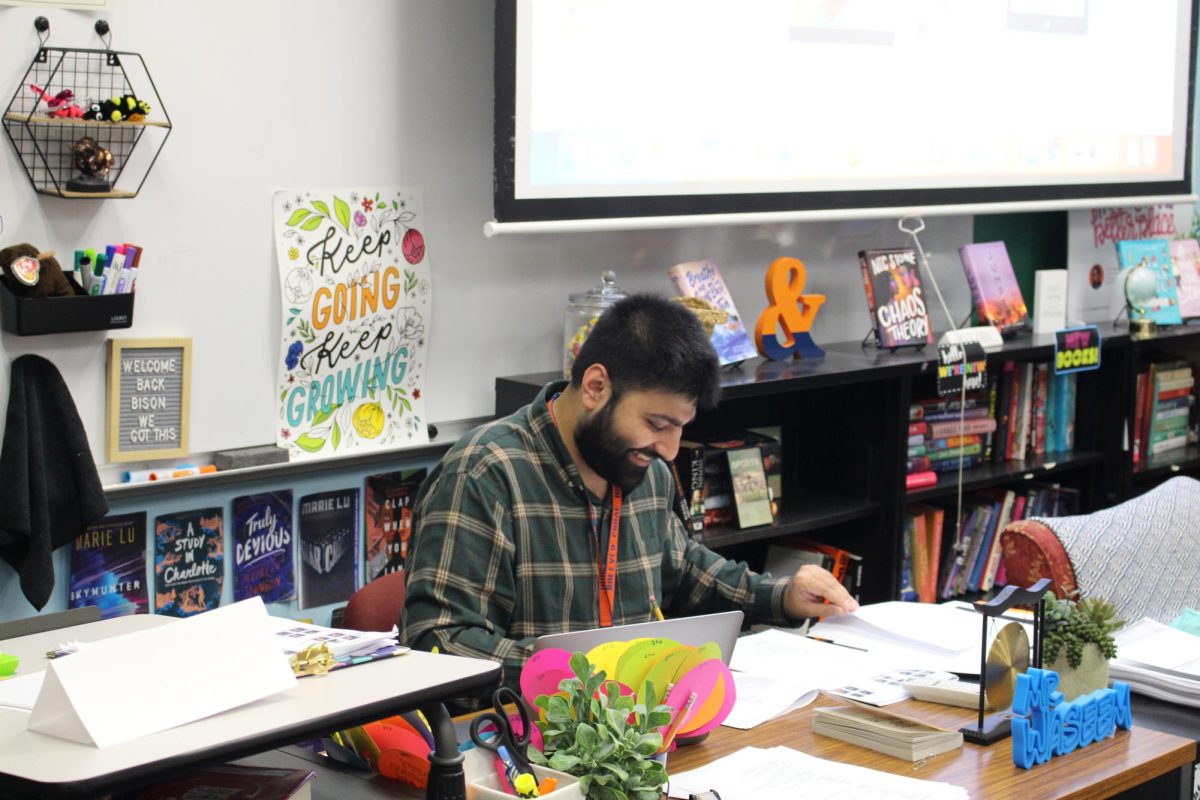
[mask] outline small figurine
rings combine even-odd
[[[135,95],[127,94],[90,104],[87,110],[83,112],[83,118],[91,120],[116,122],[127,121],[142,122],[149,113],[150,105],[145,101],[139,100]]]
[[[72,191],[83,192],[110,192],[111,184],[107,179],[107,174],[114,164],[114,159],[111,151],[103,147],[93,137],[85,136],[75,142],[71,149],[73,164],[79,175],[67,182],[67,188]]]

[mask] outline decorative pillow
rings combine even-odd
[[[1054,531],[1038,520],[1022,520],[1009,523],[1001,534],[1004,567],[1008,584],[1027,587],[1044,577],[1051,577],[1053,590],[1060,599],[1077,591],[1078,585],[1071,561]]]

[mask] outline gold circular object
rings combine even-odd
[[[1017,675],[1025,673],[1030,665],[1030,645],[1028,636],[1022,626],[1016,622],[1010,622],[1001,629],[993,640],[987,655],[984,679],[984,692],[992,709],[1001,710],[1009,708],[1012,702]]]

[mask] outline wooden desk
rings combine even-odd
[[[748,731],[720,727],[700,743],[672,751],[667,762],[670,774],[691,770],[749,745],[764,748],[783,745],[816,756],[915,778],[941,781],[965,787],[973,800],[992,798],[1095,800],[1112,797],[1163,776],[1168,783],[1172,772],[1187,776],[1187,794],[1154,794],[1160,798],[1190,797],[1190,768],[1197,755],[1194,741],[1138,727],[1127,732],[1118,731],[1115,736],[1026,771],[1013,765],[1011,739],[985,748],[967,743],[962,749],[913,763],[811,732],[812,707],[838,704],[822,697],[812,705]],[[956,729],[974,718],[973,712],[941,705],[910,701],[890,708],[944,727]]]

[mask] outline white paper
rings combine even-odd
[[[0,706],[29,710],[32,709],[41,690],[46,673],[42,671],[19,676],[0,682]]]
[[[261,599],[256,597],[166,625],[98,642],[68,657],[51,660],[28,723],[29,730],[99,747],[127,741],[225,711],[290,688],[296,681],[287,658],[280,650]]]
[[[670,798],[686,798],[691,794],[714,789],[720,793],[722,800],[760,800],[764,798],[788,798],[792,800],[843,800],[848,797],[857,800],[967,800],[968,794],[964,788],[944,783],[920,780],[814,757],[786,747],[762,748],[747,747],[697,769],[672,775],[669,788]]]
[[[1200,682],[1200,637],[1144,617],[1140,622],[1127,626],[1115,635],[1118,657],[1121,662],[1162,670],[1169,670]]]
[[[370,653],[388,645],[397,645],[398,631],[394,625],[390,632],[367,632],[325,627],[280,617],[270,616],[269,621],[282,652],[289,657],[304,649],[322,644],[326,645],[335,658]]]
[[[812,628],[812,635],[842,641],[834,633],[856,633],[888,643],[909,647],[916,646],[951,654],[977,645],[980,635],[980,620],[978,615],[966,614],[952,606],[894,601],[861,606],[858,611],[844,617],[824,619]]]

